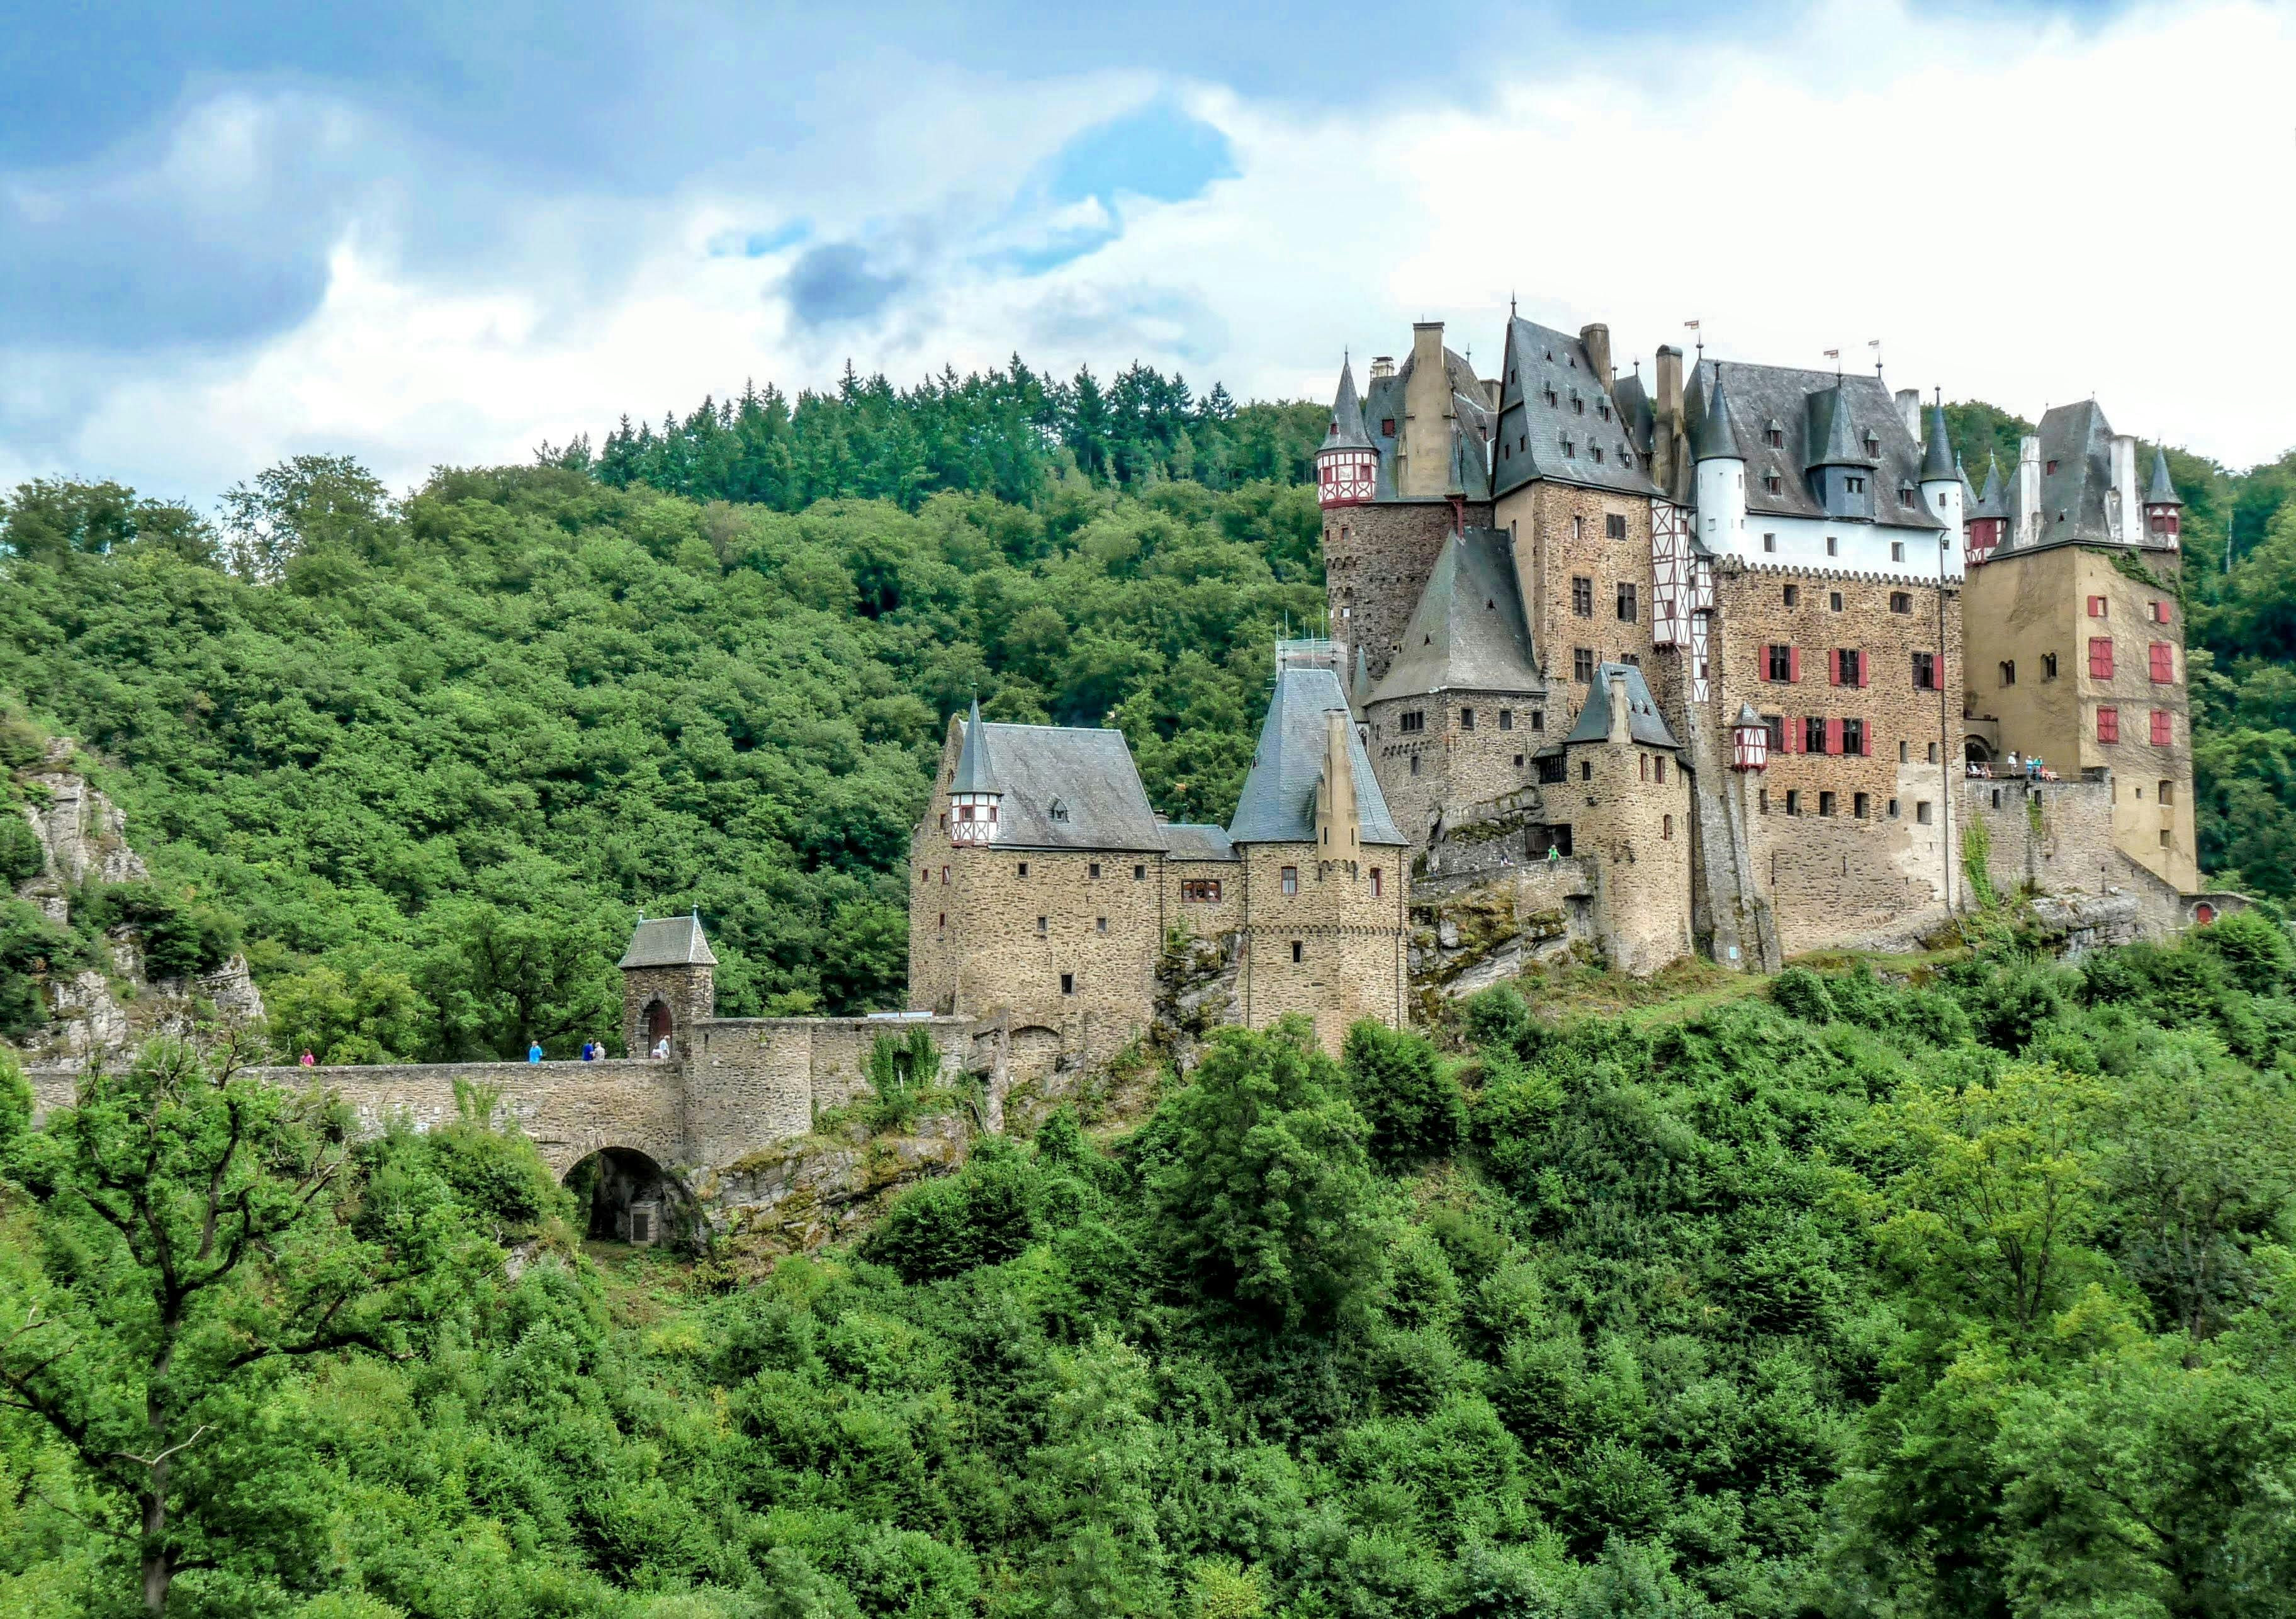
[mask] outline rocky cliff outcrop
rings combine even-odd
[[[266,1012],[243,957],[234,955],[209,974],[151,977],[146,972],[144,939],[136,927],[123,925],[106,931],[94,965],[51,966],[38,975],[40,997],[49,1020],[15,1042],[28,1066],[78,1065],[126,1050],[155,1034],[186,1031],[202,1021],[242,1024],[261,1021]],[[15,895],[59,927],[73,926],[75,900],[93,884],[112,885],[149,881],[147,864],[128,843],[123,811],[86,777],[70,739],[54,738],[38,760],[14,774],[19,805],[2,812],[23,815],[42,849],[41,868],[15,885]]]

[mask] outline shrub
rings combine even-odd
[[[2255,993],[2269,993],[2296,974],[2296,943],[2292,943],[2286,929],[2258,911],[2250,910],[2229,915],[2189,934],[2190,945],[2221,958],[2240,986]]]
[[[0,884],[12,888],[38,875],[45,869],[45,848],[29,823],[12,810],[0,806]]]
[[[1036,1168],[1013,1145],[990,1138],[983,1140],[972,1161],[955,1174],[922,1185],[903,1195],[862,1246],[865,1257],[890,1267],[912,1283],[952,1277],[979,1266],[1000,1263],[1022,1253],[1036,1237],[1038,1227],[1038,1186]]]
[[[1343,1064],[1352,1098],[1371,1126],[1369,1146],[1374,1159],[1389,1171],[1408,1170],[1456,1151],[1464,1134],[1467,1112],[1459,1082],[1426,1037],[1366,1021],[1355,1024],[1345,1042]]]
[[[1782,1010],[1808,1023],[1821,1023],[1833,1021],[1836,1015],[1835,1001],[1825,980],[1808,968],[1795,966],[1785,969],[1772,986],[1772,999]]]

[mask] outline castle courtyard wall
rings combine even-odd
[[[1408,915],[1407,851],[1398,847],[1370,847],[1358,862],[1317,861],[1316,844],[1252,844],[1244,852],[1246,880],[1243,950],[1237,995],[1245,1025],[1259,1030],[1294,1013],[1309,1016],[1324,1048],[1336,1054],[1349,1026],[1365,1017],[1396,1027],[1405,1023],[1407,966],[1403,942]],[[1283,893],[1283,870],[1288,866],[1298,873],[1297,893]],[[1375,867],[1381,873],[1377,893],[1370,873]]]

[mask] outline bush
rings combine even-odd
[[[1035,1240],[1038,1229],[1038,1178],[1036,1170],[1017,1147],[992,1138],[983,1139],[972,1160],[957,1172],[904,1193],[862,1247],[865,1257],[889,1266],[913,1283],[954,1277],[979,1266],[997,1264],[1019,1255]]]
[[[2296,972],[2296,944],[2291,941],[2287,930],[2259,911],[2237,911],[2189,934],[2190,945],[2219,957],[2232,972],[2234,982],[2253,993],[2268,994],[2285,984]]]
[[[1837,1014],[1834,1000],[1824,978],[1806,967],[1793,966],[1783,971],[1770,990],[1775,1003],[1788,1014],[1808,1023],[1821,1023],[1833,1021]]]
[[[1511,984],[1498,984],[1470,997],[1464,1004],[1464,1023],[1468,1040],[1478,1048],[1529,1056],[1538,1039],[1539,1024],[1521,996]]]
[[[141,937],[147,977],[160,979],[194,976],[215,971],[238,949],[242,933],[236,919],[215,906],[171,896],[152,883],[135,883],[100,889],[74,909],[99,932],[125,925],[134,927]]]
[[[1371,1126],[1369,1146],[1374,1159],[1389,1171],[1406,1171],[1455,1152],[1464,1136],[1467,1107],[1457,1080],[1426,1037],[1366,1021],[1357,1023],[1344,1043],[1343,1065],[1352,1099]]]
[[[0,805],[0,884],[12,888],[41,874],[45,865],[45,848],[29,823],[12,809]]]

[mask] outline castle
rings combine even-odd
[[[1532,941],[1587,941],[1623,970],[1646,974],[1689,954],[1775,971],[1792,953],[1906,943],[2000,888],[2095,899],[2139,930],[2205,920],[2223,900],[2201,891],[2191,808],[2192,749],[2177,585],[2180,505],[2160,451],[2140,489],[2136,445],[2091,402],[2047,410],[2013,468],[1973,490],[1948,440],[1943,408],[1870,376],[1657,353],[1652,376],[1616,374],[1607,327],[1566,333],[1509,314],[1497,378],[1480,378],[1433,322],[1416,325],[1406,357],[1374,359],[1363,390],[1344,362],[1317,464],[1331,638],[1278,648],[1274,695],[1234,821],[1226,829],[1160,820],[1116,732],[951,720],[932,799],[912,839],[911,1007],[996,1023],[1020,1052],[1072,1061],[1114,1048],[1144,1028],[1171,951],[1205,950],[1223,966],[1224,1016],[1251,1026],[1304,1012],[1331,1045],[1356,1017],[1406,1022],[1420,960],[1441,954],[1423,923],[1466,892],[1511,910]]]

